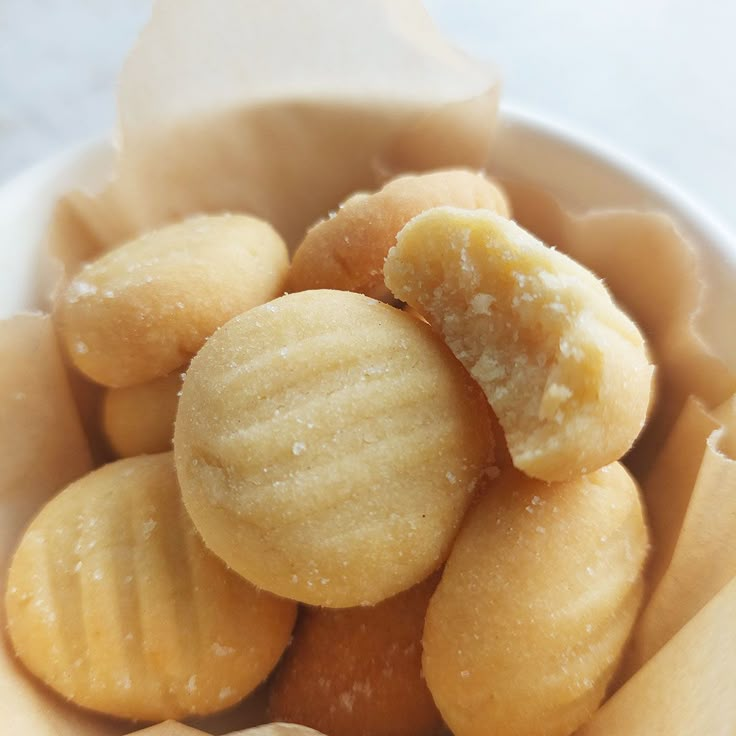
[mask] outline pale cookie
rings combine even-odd
[[[438,580],[436,574],[426,581],[373,607],[361,607],[341,610],[307,609],[302,613],[292,644],[271,682],[269,712],[270,718],[311,725],[333,736],[425,736],[436,732],[442,721],[421,674],[421,640],[427,606]]]
[[[325,290],[290,294],[239,316],[219,330],[190,364],[179,405],[174,441],[177,469],[185,504],[205,543],[235,570],[258,587],[309,604],[342,607],[376,603],[421,581],[444,561],[478,479],[492,460],[492,437],[486,401],[478,387],[428,325],[392,307],[358,294]]]
[[[333,216],[314,225],[296,251],[288,277],[288,291],[324,288],[339,289],[363,293],[380,298],[386,294],[383,278],[383,261],[389,249],[394,245],[397,233],[413,217],[430,208],[442,205],[452,205],[469,209],[488,208],[508,216],[509,205],[501,189],[479,173],[460,169],[438,171],[426,174],[401,176],[389,182],[379,191],[371,194],[359,193],[348,198]]]
[[[631,446],[646,420],[653,374],[645,342],[636,326],[613,301],[602,282],[570,258],[550,248],[512,222],[491,212],[438,208],[416,217],[402,230],[385,263],[386,283],[396,297],[409,303],[428,319],[483,389],[502,426],[514,465],[530,476],[549,481],[571,479],[619,459]]]
[[[589,718],[603,698],[637,614],[643,593],[642,571],[648,547],[647,532],[637,486],[621,465],[617,463],[572,481],[548,484],[529,478],[510,468],[491,484],[468,513],[428,610],[424,630],[424,671],[430,691],[454,736],[568,736]]]
[[[210,334],[232,317],[281,293],[288,264],[287,247],[274,229],[264,221],[245,215],[218,215],[197,217],[151,232],[112,251],[84,267],[60,294],[55,306],[55,318],[59,335],[74,365],[92,380],[111,387],[129,386],[166,375],[188,362]]]
[[[232,706],[252,691],[272,670],[288,642],[296,614],[295,605],[260,591],[232,572],[203,545],[182,505],[171,453],[118,460],[74,482],[44,507],[24,535],[10,567],[6,597],[8,631],[16,653],[30,671],[67,699],[83,707],[126,719],[157,720],[212,713]]]
[[[134,386],[106,390],[102,407],[102,421],[104,432],[111,447],[118,457],[131,457],[137,455],[164,452],[171,449],[178,398],[182,383],[181,372],[176,372],[167,376]]]

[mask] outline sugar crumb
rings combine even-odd
[[[66,299],[68,303],[74,303],[86,296],[96,295],[97,291],[97,287],[93,284],[80,280],[74,280],[67,290]]]
[[[144,539],[148,540],[155,529],[157,525],[156,521],[150,518],[142,523],[143,535]]]
[[[339,700],[340,704],[345,711],[352,712],[354,704],[355,699],[355,695],[352,693],[345,692],[340,695]]]
[[[222,657],[229,656],[235,653],[236,650],[232,647],[227,646],[223,645],[218,642],[214,642],[211,646],[211,650],[215,656]]]

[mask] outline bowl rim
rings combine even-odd
[[[727,226],[707,205],[681,185],[665,175],[654,166],[623,150],[616,145],[566,121],[513,102],[502,102],[500,106],[500,120],[502,125],[509,125],[529,135],[542,136],[570,153],[581,153],[598,166],[656,195],[654,202],[684,223],[692,234],[702,236],[719,250],[720,255],[736,268],[736,232]]]
[[[519,104],[503,100],[499,108],[497,139],[503,144],[493,147],[489,165],[515,173],[522,169],[531,173],[529,178],[543,188],[550,188],[555,196],[568,205],[560,191],[566,189],[571,196],[580,192],[579,176],[587,177],[583,208],[598,209],[624,208],[659,210],[670,216],[677,227],[703,253],[706,272],[721,295],[731,292],[736,276],[736,235],[706,205],[656,169],[617,147],[569,123]],[[116,153],[116,137],[109,133],[84,139],[30,166],[0,185],[0,237],[9,242],[17,237],[37,247],[50,218],[53,205],[63,192],[76,185],[83,189],[92,189],[108,180]],[[7,278],[18,281],[32,273],[33,265],[14,258],[7,246],[0,255]],[[25,210],[25,219],[34,219],[33,226],[22,222]],[[8,288],[19,292],[23,290],[16,284]],[[543,165],[533,167],[540,156]]]
[[[657,194],[658,198],[668,211],[678,213],[691,225],[697,225],[696,229],[705,231],[711,241],[725,245],[722,254],[736,265],[736,233],[723,222],[709,207],[684,187],[664,175],[654,166],[627,152],[615,144],[569,122],[519,103],[502,101],[499,108],[499,123],[506,129],[516,129],[530,136],[541,137],[570,152],[581,153],[596,164]],[[60,171],[84,158],[94,161],[101,158],[111,162],[110,153],[114,145],[112,135],[97,134],[76,142],[49,157],[36,162],[0,183],[0,202],[4,201],[12,190],[23,188],[52,171]]]

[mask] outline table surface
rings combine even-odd
[[[721,0],[620,0],[616,3],[592,3],[587,0],[425,0],[438,23],[455,42],[477,56],[497,62],[504,77],[504,98],[588,132],[645,162],[691,194],[726,225],[736,232],[736,55],[733,49],[733,29],[736,25],[736,2]],[[150,13],[150,0],[0,0],[0,182],[70,144],[111,129],[115,115],[115,82],[123,57]]]

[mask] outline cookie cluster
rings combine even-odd
[[[43,508],[20,541],[9,572],[6,605],[10,641],[27,669],[64,697],[86,708],[121,718],[152,721],[216,713],[242,700],[267,678],[270,718],[314,727],[331,736],[430,736],[445,722],[456,736],[572,734],[604,699],[641,603],[648,536],[637,485],[619,461],[637,437],[647,417],[653,370],[642,334],[593,274],[514,224],[503,189],[481,173],[449,170],[393,179],[379,192],[354,194],[332,216],[310,228],[290,263],[285,243],[267,223],[246,215],[199,216],[147,234],[82,267],[58,296],[54,315],[60,341],[76,371],[106,388],[99,424],[116,459],[69,485]]]

